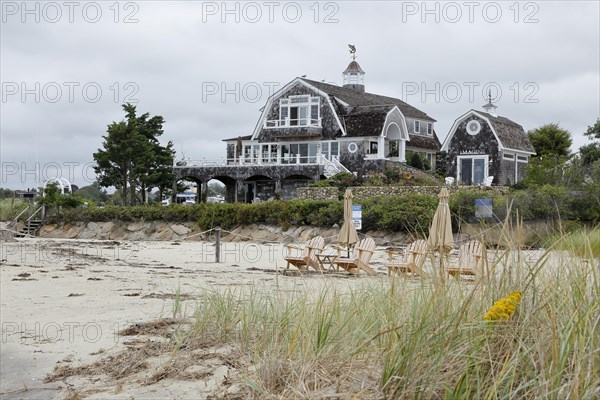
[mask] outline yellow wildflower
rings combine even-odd
[[[495,302],[490,308],[483,318],[485,320],[495,321],[500,320],[508,320],[516,311],[521,299],[521,291],[516,291],[511,293],[507,296]]]

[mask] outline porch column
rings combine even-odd
[[[244,199],[243,186],[243,180],[239,179],[236,179],[235,184],[235,202],[240,202],[240,199]]]
[[[279,179],[275,181],[275,199],[277,200],[281,199],[282,195],[281,190],[282,183]]]
[[[381,159],[385,158],[385,152],[384,154],[385,148],[384,150],[385,142],[385,137],[381,136],[378,139],[378,147],[377,158]]]
[[[406,162],[405,155],[405,140],[402,140],[402,139],[397,142],[399,142],[399,146],[398,153],[399,161],[404,163]]]
[[[208,188],[208,182],[204,181],[206,182],[202,182],[201,186],[201,190],[197,195],[197,204],[201,203],[199,202],[204,202],[204,204],[207,200]]]

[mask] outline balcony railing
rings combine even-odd
[[[279,128],[302,127],[321,127],[322,118],[315,119],[311,118],[303,118],[295,119],[285,118],[287,119],[266,120],[263,126],[265,128]]]
[[[189,159],[176,161],[174,167],[175,168],[202,167],[231,167],[247,165],[323,165],[329,162],[327,158],[323,155],[317,154],[318,155],[305,156],[298,154],[293,155],[286,155],[278,157],[272,156],[274,157],[235,158],[237,159],[229,158],[211,159],[193,160]],[[337,155],[332,157],[337,159]]]

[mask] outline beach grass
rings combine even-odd
[[[190,325],[177,331],[178,348],[193,349],[216,345],[236,345],[244,361],[241,370],[249,391],[255,398],[311,398],[488,399],[596,399],[600,397],[600,264],[596,253],[597,231],[562,237],[534,260],[528,260],[518,247],[491,258],[485,268],[498,272],[471,283],[439,276],[428,279],[366,279],[353,289],[344,290],[331,286],[319,290],[299,289],[294,291],[237,288],[210,292],[199,301]],[[523,295],[508,319],[487,320],[483,318],[493,304],[519,290]],[[581,252],[581,242],[593,250]]]
[[[13,219],[23,210],[29,205],[29,203],[15,198],[7,199],[0,200],[0,221],[9,221]]]

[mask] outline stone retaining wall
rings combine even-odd
[[[296,189],[296,198],[300,200],[338,200],[338,187],[302,187]]]
[[[438,195],[442,187],[436,186],[385,186],[381,187],[373,186],[365,186],[363,187],[352,187],[352,192],[355,199],[363,199],[381,196],[400,195],[411,193]],[[335,187],[306,187],[297,189],[297,199],[324,200],[338,200],[338,189]],[[460,190],[481,190],[482,194],[497,195],[506,195],[510,188],[502,186],[482,187],[472,186],[460,187],[453,186],[449,187],[450,193]]]

